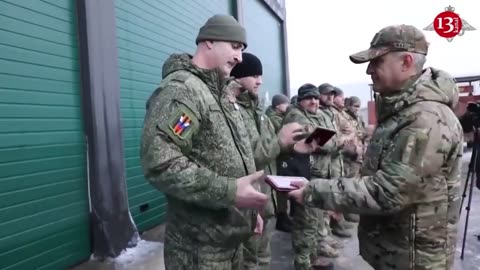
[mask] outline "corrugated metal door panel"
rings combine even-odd
[[[265,108],[271,104],[271,99],[276,94],[284,94],[286,90],[285,87],[285,67],[283,41],[283,33],[281,21],[266,5],[263,0],[249,0],[243,1],[244,11],[244,23],[247,31],[248,43],[247,51],[252,53],[259,57],[262,62],[263,68],[263,84],[261,87],[260,97],[265,101]]]
[[[52,1],[9,1],[0,1],[0,269],[63,269],[87,259],[90,254],[87,182],[83,123],[81,107],[76,21],[74,2],[66,0]]]

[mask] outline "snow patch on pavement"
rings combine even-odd
[[[119,256],[113,259],[113,263],[117,265],[128,266],[126,265],[134,264],[138,263],[140,260],[143,261],[147,258],[152,257],[163,256],[163,253],[158,253],[163,250],[163,243],[159,242],[155,242],[140,240],[137,244],[137,246],[132,248],[128,248],[122,252]]]

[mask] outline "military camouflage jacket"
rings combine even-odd
[[[159,87],[150,98],[147,112],[145,118],[141,146],[141,161],[146,179],[154,186],[165,194],[168,202],[166,236],[170,243],[184,249],[198,248],[207,252],[214,253],[233,249],[252,235],[256,214],[249,211],[241,211],[234,206],[236,191],[236,179],[256,171],[251,144],[240,113],[226,96],[225,85],[215,70],[205,70],[194,66],[187,54],[173,55],[165,63],[163,69],[163,79]]]
[[[334,115],[335,126],[337,127],[338,134],[337,138],[341,141],[350,141],[354,144],[358,146],[356,130],[356,125],[349,114],[343,109],[332,106],[331,109]],[[358,152],[356,148],[355,149],[343,148],[341,152],[342,154],[343,160],[358,159]]]
[[[253,149],[257,170],[266,168],[266,173],[272,174],[276,173],[275,168],[269,165],[278,157],[281,151],[278,139],[278,137],[275,132],[273,125],[267,116],[266,116],[258,102],[251,99],[246,91],[237,98],[237,103],[240,105],[240,109]]]
[[[276,134],[273,126],[269,119],[265,114],[259,104],[258,100],[253,100],[246,91],[237,97],[237,102],[240,106],[240,111],[249,135],[250,141],[252,145],[255,159],[255,163],[258,170],[264,169],[267,175],[276,175],[276,171],[275,160],[280,153],[280,147],[278,142],[278,138]],[[272,200],[269,201],[264,210],[264,215],[262,216],[269,218],[274,216],[274,209]],[[264,182],[262,182],[260,187],[263,193],[267,194],[271,199],[271,193],[272,191],[269,185]]]
[[[353,128],[356,136],[355,137],[355,142],[357,147],[356,156],[355,156],[353,161],[359,162],[362,163],[363,161],[363,156],[365,151],[365,147],[367,138],[367,133],[365,124],[363,120],[357,114],[347,110],[344,112],[346,112],[347,120],[349,123]]]
[[[350,135],[353,133],[355,129],[351,122],[349,122],[350,117],[346,111],[340,108],[334,107],[336,106],[332,106],[331,109],[334,115],[334,118],[335,124],[338,129],[341,136],[344,136],[350,138],[349,136],[354,137]]]
[[[275,129],[275,132],[278,133],[282,126],[282,122],[283,120],[284,114],[279,113],[274,110],[270,105],[265,112],[266,114],[270,119]]]
[[[319,112],[324,120],[324,127],[335,130],[337,132],[328,143],[330,147],[331,166],[329,176],[328,178],[333,178],[343,176],[344,169],[343,166],[343,147],[341,141],[345,137],[343,137],[339,127],[337,124],[338,118],[333,110],[333,107],[320,107]]]
[[[451,269],[454,257],[462,181],[459,174],[463,143],[462,129],[452,109],[458,102],[458,89],[452,77],[444,72],[430,68],[425,70],[418,80],[412,80],[396,95],[378,99],[378,125],[368,147],[360,179],[312,180],[305,191],[305,203],[324,209],[339,210],[361,214],[358,233],[361,256],[376,269],[399,269],[422,270]]]

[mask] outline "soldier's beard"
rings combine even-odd
[[[328,102],[324,102],[326,101],[319,100],[320,105],[323,107],[329,107],[332,105]]]
[[[255,90],[248,90],[248,94],[250,98],[254,100],[258,99],[258,92],[257,94]]]

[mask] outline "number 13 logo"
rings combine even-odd
[[[449,11],[448,11],[438,14],[434,21],[434,30],[441,36],[445,38],[452,38],[456,36],[461,31],[462,27],[462,20],[456,13]]]
[[[438,30],[442,30],[444,34],[450,33],[455,30],[456,33],[460,32],[459,31],[457,26],[457,29],[453,23],[458,23],[458,19],[457,21],[455,17],[455,19],[451,17],[437,17],[437,24],[435,25],[439,26],[437,28]],[[444,26],[448,26],[448,30],[444,30]]]
[[[445,11],[438,14],[435,18],[432,23],[423,29],[429,31],[434,31],[441,37],[446,38],[449,42],[453,40],[453,38],[457,36],[461,36],[467,31],[472,31],[476,29],[463,19],[458,14],[454,12],[456,8],[449,6],[445,7]]]

